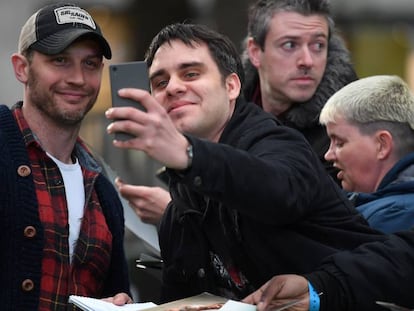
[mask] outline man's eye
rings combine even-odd
[[[151,84],[154,86],[152,87],[156,89],[165,88],[167,86],[168,82],[168,80],[157,80],[159,81],[155,81]]]
[[[326,45],[327,44],[320,42],[315,43],[313,45],[313,49],[316,51],[323,51],[325,49]]]
[[[288,42],[283,43],[282,47],[285,49],[290,50],[295,48],[296,44],[292,41],[288,41]]]
[[[87,60],[84,62],[86,63],[84,64],[90,68],[99,68],[100,64],[99,62],[91,60]]]
[[[196,72],[189,72],[184,75],[188,78],[191,78],[199,76],[200,75]]]
[[[53,59],[54,62],[58,64],[64,64],[66,63],[66,59],[63,57],[57,57]]]

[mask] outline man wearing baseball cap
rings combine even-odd
[[[109,180],[102,174],[102,170],[78,135],[83,118],[94,105],[100,89],[104,57],[111,59],[111,49],[100,28],[88,12],[74,4],[54,4],[44,7],[31,16],[22,28],[18,44],[18,52],[12,55],[11,59],[16,78],[24,85],[24,99],[10,108],[0,105],[0,225],[2,229],[0,265],[0,298],[2,310],[68,310],[75,307],[68,304],[69,295],[91,296],[97,298],[106,298],[119,306],[132,301],[130,297],[128,271],[123,247],[124,225],[123,209],[117,193]]]

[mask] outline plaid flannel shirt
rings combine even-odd
[[[34,136],[22,114],[21,109],[17,107],[13,111],[15,117],[24,137],[30,159],[39,207],[39,215],[45,231],[42,265],[42,273],[40,295],[39,310],[68,310],[68,298],[70,294],[96,297],[100,296],[111,258],[112,244],[112,236],[107,224],[96,193],[94,189],[94,182],[99,173],[88,169],[82,164],[86,149],[79,139],[74,153],[78,158],[82,168],[85,191],[85,209],[78,240],[74,251],[72,264],[70,263],[68,238],[69,230],[67,206],[63,179],[57,166],[46,154]]]

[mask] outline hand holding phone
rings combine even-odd
[[[109,72],[112,100],[112,107],[121,107],[128,106],[137,108],[145,111],[145,108],[138,102],[127,98],[123,98],[118,95],[118,90],[124,88],[137,88],[149,91],[150,88],[147,63],[144,61],[137,61],[133,62],[127,62],[115,64],[111,64],[109,67]],[[117,132],[115,135],[115,139],[124,141],[135,137],[136,136],[121,132]]]

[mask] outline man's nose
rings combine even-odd
[[[179,77],[175,76],[171,76],[168,82],[166,89],[167,93],[171,95],[175,95],[175,94],[183,92],[186,89],[184,81],[182,81]]]
[[[71,83],[81,85],[85,83],[85,73],[83,69],[81,64],[77,65],[74,64],[71,68],[70,72],[68,74],[67,81]]]
[[[313,57],[311,52],[308,46],[304,46],[301,50],[298,62],[299,67],[304,67],[308,68],[313,66]]]

